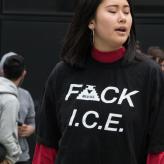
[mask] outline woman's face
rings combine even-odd
[[[117,49],[123,46],[123,45],[126,41],[129,35],[132,23],[132,18],[129,5],[127,1],[128,0],[102,0],[101,4],[98,7],[96,13],[95,18],[90,22],[89,27],[91,30],[94,30],[94,36],[93,40],[95,48],[96,48],[103,51],[109,51]]]

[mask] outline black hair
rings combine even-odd
[[[79,0],[78,6],[77,7],[71,24],[66,35],[62,51],[60,56],[63,61],[73,66],[82,67],[88,55],[91,51],[92,45],[92,33],[88,26],[91,20],[95,17],[96,11],[102,0]],[[133,8],[131,1],[132,0],[127,0],[131,9],[131,13],[132,17],[133,20],[129,38],[127,40],[124,45],[127,50],[125,56],[124,61],[130,61],[134,58],[135,54],[135,47],[136,43],[135,42],[136,38],[135,27],[134,19]]]
[[[8,57],[4,63],[3,67],[4,77],[5,77],[11,80],[17,80],[22,74],[25,69],[24,58],[20,55],[16,54],[18,55],[15,55]]]

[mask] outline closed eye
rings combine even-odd
[[[126,14],[129,14],[130,12],[130,8],[129,7],[125,7],[123,11],[125,15]]]
[[[123,13],[127,15],[131,12],[128,11],[129,12],[125,12]]]
[[[108,12],[111,13],[116,13],[116,11],[109,10]]]

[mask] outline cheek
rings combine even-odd
[[[132,17],[129,17],[128,21],[129,31],[130,31],[132,24]]]
[[[106,15],[102,15],[101,18],[100,16],[97,22],[96,31],[98,31],[103,33],[107,33],[113,30],[112,29],[112,28],[114,24],[115,24],[113,20],[115,18],[112,17],[111,19],[110,17]]]

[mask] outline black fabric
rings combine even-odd
[[[152,61],[146,59],[136,59],[130,64],[122,65],[121,61],[110,64],[103,64],[90,59],[89,58],[84,69],[75,69],[61,62],[55,68],[48,79],[39,118],[38,137],[39,138],[38,142],[47,146],[53,147],[58,150],[58,152],[55,164],[113,164],[146,164],[146,155],[151,152],[151,153],[164,151],[164,133],[163,129],[164,121],[164,77],[158,66]]]
[[[1,143],[0,145],[0,162],[2,162],[4,160],[7,153],[6,149],[5,148]]]
[[[16,164],[31,164],[33,163],[29,161],[26,161],[22,162],[16,162]]]

